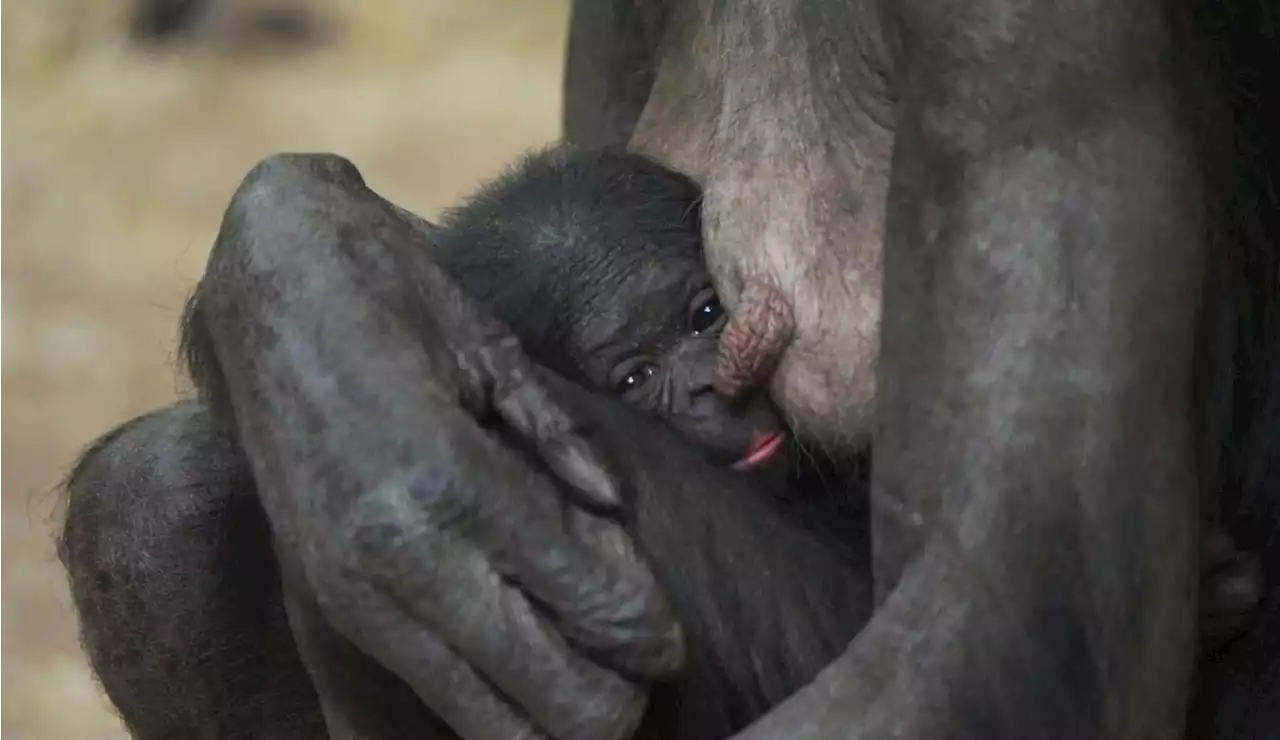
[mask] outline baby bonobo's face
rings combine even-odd
[[[738,469],[752,469],[781,460],[786,429],[764,393],[729,401],[712,391],[712,377],[719,337],[727,319],[701,260],[665,257],[647,262],[606,293],[589,300],[589,311],[579,319],[577,343],[585,355],[578,360],[596,386],[611,389],[638,408],[657,415],[722,462]]]

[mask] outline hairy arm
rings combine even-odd
[[[1189,400],[1193,318],[1201,271],[1199,195],[1167,63],[1172,48],[1160,5],[1150,2],[1021,4],[993,1],[900,4],[899,115],[888,216],[874,481],[877,584],[887,596],[867,629],[821,678],[744,734],[743,738],[893,737],[1169,738],[1181,733],[1193,651],[1196,533]]]
[[[406,681],[429,706],[464,737],[506,736],[536,728],[556,737],[615,737],[627,734],[643,714],[644,693],[604,665],[641,677],[662,675],[679,665],[683,643],[668,609],[644,566],[598,552],[563,528],[563,507],[610,513],[619,504],[618,487],[603,459],[532,373],[514,338],[472,306],[428,259],[429,231],[368,189],[351,163],[330,155],[276,155],[248,174],[227,212],[193,311],[199,312],[270,525],[293,615],[317,614],[357,647]],[[525,444],[574,496],[560,497],[548,477],[482,429],[477,419]],[[325,706],[332,730],[340,700]],[[617,527],[604,518],[589,518],[599,529]],[[522,707],[515,710],[495,688]]]

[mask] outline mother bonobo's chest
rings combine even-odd
[[[882,251],[895,113],[890,91],[890,51],[876,3],[802,3],[789,0],[742,0],[738,2],[689,2],[673,4],[652,91],[629,146],[697,179],[706,191],[703,210],[706,257],[716,286],[737,320],[775,312],[771,306],[752,308],[752,301],[781,294],[794,322],[794,336],[771,378],[772,394],[798,432],[829,449],[851,450],[861,445],[869,433],[874,399],[882,288]]]

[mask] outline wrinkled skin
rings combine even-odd
[[[1278,613],[1273,592],[1260,626],[1216,662],[1202,664],[1193,701],[1197,483],[1237,536],[1275,565],[1278,334],[1275,330],[1274,204],[1264,196],[1277,160],[1274,145],[1242,126],[1252,145],[1242,156],[1221,126],[1266,115],[1257,81],[1235,77],[1229,99],[1209,62],[1264,64],[1276,50],[1246,35],[1275,28],[1239,10],[1220,49],[1153,1],[1064,3],[907,3],[689,2],[616,10],[662,46],[614,44],[619,59],[653,59],[650,93],[623,90],[624,109],[642,113],[565,122],[569,137],[618,135],[704,184],[708,262],[731,307],[749,282],[772,279],[790,300],[796,333],[773,378],[774,396],[802,432],[838,450],[875,433],[874,544],[881,607],[842,658],[741,736],[751,738],[868,737],[1165,738],[1181,734],[1190,704],[1192,736],[1267,737],[1273,730]],[[478,433],[471,416],[496,412],[594,512],[614,511],[612,475],[498,329],[480,318],[429,265],[386,249],[404,237],[395,219],[357,249],[336,229],[317,229],[310,244],[274,238],[339,195],[321,168],[298,178],[251,177],[234,202],[204,281],[213,343],[285,573],[320,609],[290,611],[324,619],[404,679],[464,737],[509,737],[533,727],[555,737],[620,737],[635,723],[640,693],[606,666],[636,678],[664,675],[680,653],[667,608],[641,565],[591,550],[549,525],[556,490]],[[578,61],[598,57],[581,37],[571,44],[570,93]],[[421,341],[404,330],[425,313],[434,323]],[[549,619],[530,618],[525,593],[550,606]],[[513,576],[516,589],[483,577],[493,570]],[[500,701],[480,675],[497,685],[521,710]],[[308,624],[293,620],[304,654]]]
[[[794,336],[795,326],[789,303],[781,289],[770,281],[758,280],[747,285],[739,298],[738,309],[722,337],[713,376],[713,385],[718,393],[727,398],[739,398],[745,392],[763,383],[773,374],[777,362],[788,349]]]

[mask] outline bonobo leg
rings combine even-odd
[[[67,480],[68,508],[57,551],[69,574],[71,591],[80,618],[82,643],[91,665],[134,738],[262,738],[312,740],[325,735],[316,697],[289,634],[267,527],[244,460],[226,426],[216,423],[198,403],[183,403],[130,421],[94,443]]]

